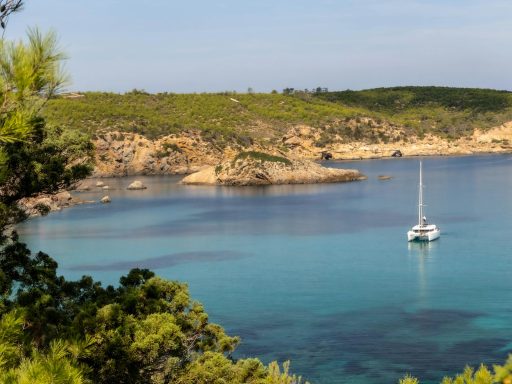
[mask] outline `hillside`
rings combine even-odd
[[[124,94],[90,92],[78,97],[60,97],[49,102],[45,111],[45,117],[50,124],[87,133],[93,138],[97,149],[96,163],[99,174],[168,173],[188,173],[203,165],[213,165],[243,149],[264,150],[297,158],[318,158],[321,151],[332,152],[335,159],[362,158],[389,156],[394,149],[400,149],[407,155],[434,154],[464,154],[480,152],[507,152],[512,150],[512,93],[504,91],[437,87],[395,87],[359,91],[317,92],[287,90],[286,94],[242,94],[228,93],[206,94],[150,94],[137,90]]]
[[[355,91],[308,93],[299,90],[289,94],[238,94],[230,93],[208,94],[174,94],[170,93],[150,94],[137,90],[124,94],[90,92],[79,98],[59,98],[51,101],[46,110],[48,122],[94,133],[100,130],[113,130],[139,133],[151,138],[197,128],[206,137],[244,140],[245,136],[257,138],[280,134],[292,126],[302,124],[317,128],[333,128],[349,136],[361,135],[372,139],[371,130],[364,122],[352,128],[352,132],[343,131],[344,123],[353,118],[370,118],[380,125],[387,123],[401,126],[410,133],[423,134],[429,133],[454,138],[470,134],[474,128],[484,129],[512,120],[512,92],[478,89],[435,87],[398,87]]]

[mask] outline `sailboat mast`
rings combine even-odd
[[[420,159],[420,170],[419,189],[419,195],[418,214],[418,225],[422,225],[423,211],[423,192],[422,173],[422,162]]]

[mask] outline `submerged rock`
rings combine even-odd
[[[295,160],[260,152],[250,151],[252,152],[241,152],[231,161],[224,162],[214,167],[209,167],[185,177],[182,181],[183,184],[226,185],[236,186],[282,184],[295,184],[328,183],[361,180],[367,178],[357,170],[328,168],[322,166],[312,161],[306,160]]]
[[[386,175],[379,175],[378,178],[380,180],[388,180],[392,179],[392,176]]]
[[[140,190],[148,188],[139,180],[135,180],[126,188],[129,190]]]

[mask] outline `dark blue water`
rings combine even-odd
[[[512,349],[512,156],[481,156],[473,157],[424,159],[426,215],[443,230],[441,239],[428,245],[407,244],[406,232],[417,220],[418,159],[379,160],[328,164],[335,167],[357,167],[369,177],[366,181],[340,184],[228,188],[181,186],[176,177],[149,177],[142,180],[150,187],[144,191],[128,191],[124,189],[133,179],[106,180],[116,190],[108,191],[114,201],[109,205],[84,205],[26,222],[19,228],[23,238],[33,250],[44,250],[57,259],[62,273],[71,279],[88,273],[105,283],[117,283],[119,277],[133,267],[148,267],[164,277],[188,282],[193,297],[204,303],[212,321],[219,322],[231,333],[243,337],[236,357],[257,356],[264,361],[292,359],[292,369],[314,383],[394,383],[407,372],[420,377],[424,383],[437,382],[444,376],[460,372],[466,364],[501,363]],[[101,198],[101,191],[82,194],[83,198]],[[376,177],[382,174],[394,176],[390,181],[380,181]]]

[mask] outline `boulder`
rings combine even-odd
[[[104,182],[102,181],[97,181],[96,183],[96,187],[102,187],[104,186]]]
[[[109,203],[111,202],[111,198],[107,195],[103,197],[102,197],[100,201],[100,202],[104,204]]]
[[[75,190],[79,192],[85,191],[89,191],[91,189],[89,184],[83,183],[81,183],[77,185]]]
[[[135,180],[126,188],[129,190],[140,190],[148,188],[139,180]]]

